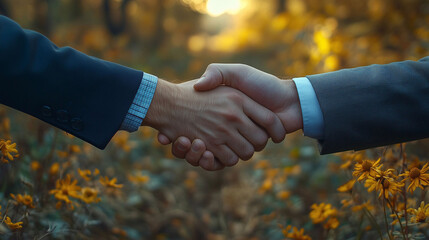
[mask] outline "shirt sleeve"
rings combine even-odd
[[[157,77],[147,73],[144,73],[139,88],[120,128],[120,130],[124,130],[130,132],[137,131],[146,115],[153,98],[156,88],[158,80]]]
[[[315,139],[322,140],[324,132],[323,131],[324,121],[322,112],[316,95],[314,89],[311,84],[309,80],[305,77],[298,78],[292,78],[295,83],[297,90],[302,111],[303,123],[303,129],[304,135]]]

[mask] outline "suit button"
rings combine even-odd
[[[52,108],[48,106],[43,106],[41,112],[42,110],[42,115],[45,117],[52,117]]]
[[[67,111],[65,110],[58,110],[56,113],[56,117],[57,121],[61,122],[62,123],[67,123],[69,120],[69,115]]]
[[[71,126],[74,130],[79,131],[83,130],[83,121],[79,118],[73,118],[71,121]]]

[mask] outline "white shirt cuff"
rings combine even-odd
[[[299,78],[292,78],[296,86],[300,102],[302,112],[303,122],[303,129],[304,135],[315,139],[322,140],[323,138],[323,131],[324,121],[322,112],[315,92],[309,80],[305,77],[301,77]]]
[[[143,77],[140,85],[135,97],[121,126],[119,130],[125,130],[131,132],[137,131],[146,115],[154,95],[156,88],[158,79],[157,77],[147,73],[143,73]]]

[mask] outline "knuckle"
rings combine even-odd
[[[210,69],[215,68],[220,64],[216,63],[212,63],[208,65],[207,69]]]
[[[236,91],[229,91],[227,95],[227,97],[229,100],[238,104],[241,103],[243,103],[243,98],[242,94]]]
[[[237,68],[242,71],[246,71],[251,67],[245,64],[240,64],[242,63],[238,64],[237,63]]]
[[[236,111],[230,110],[226,110],[228,111],[225,111],[222,115],[225,120],[229,122],[239,122],[241,121],[241,117],[238,115]],[[227,130],[224,126],[223,128],[221,128],[225,131],[223,132],[227,132]]]
[[[270,112],[266,114],[264,118],[264,123],[266,126],[270,126],[275,124],[277,117],[274,113]]]

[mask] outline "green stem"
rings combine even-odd
[[[378,233],[379,233],[380,237],[380,239],[383,239],[383,235],[382,234],[381,229],[375,218],[370,212],[367,208],[366,206],[362,209],[366,210],[364,212],[370,221],[376,228]]]
[[[358,233],[355,240],[360,240],[362,238],[363,230],[362,228],[363,220],[364,215],[362,214],[361,213],[359,225],[358,230],[359,228]]]
[[[407,236],[408,232],[408,224],[407,207],[407,191],[406,184],[405,182],[403,187],[404,195],[403,193],[404,199],[404,207],[405,211],[404,215],[405,221],[405,233]],[[404,173],[407,167],[406,164],[406,156],[404,150],[403,145],[401,142],[400,147],[402,162],[402,173]]]
[[[388,199],[387,202],[388,204],[391,209],[392,213],[394,213],[396,216],[400,225],[401,231],[402,235],[403,233],[403,238],[406,240],[407,240],[406,234],[400,218],[397,212],[398,211],[395,211],[392,205]]]
[[[387,220],[386,207],[384,193],[383,194],[383,208],[385,221],[385,225],[387,234],[388,235],[390,240],[392,240],[392,237],[389,232],[388,224]],[[384,189],[383,190],[384,192]]]

